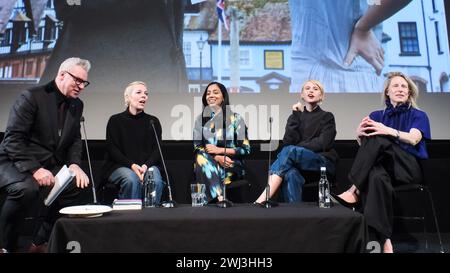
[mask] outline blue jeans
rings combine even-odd
[[[115,170],[110,176],[108,180],[111,183],[118,185],[120,188],[118,198],[121,199],[142,199],[142,183],[136,173],[129,168],[125,167],[120,167]],[[157,166],[152,166],[154,170],[154,176],[156,187],[156,201],[159,205],[161,201],[162,192],[164,187],[164,182],[161,175],[159,170]]]
[[[324,166],[327,168],[327,172],[334,172],[332,163],[323,156],[313,152],[311,150],[298,146],[290,145],[282,148],[277,157],[277,159],[272,165],[269,173],[278,175],[283,179],[282,190],[285,201],[290,203],[302,201],[302,190],[305,180],[300,171],[315,171],[320,172],[320,167]]]

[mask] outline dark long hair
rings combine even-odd
[[[231,111],[231,110],[229,106],[230,105],[228,92],[226,87],[222,84],[218,82],[213,81],[208,84],[205,89],[202,98],[203,107],[202,114],[202,127],[203,127],[205,123],[209,121],[211,118],[208,114],[204,115],[207,108],[210,112],[211,109],[209,109],[207,101],[206,102],[207,91],[210,86],[216,84],[219,88],[223,97],[223,101],[221,105],[222,112],[221,115],[226,118],[222,118],[223,122],[222,128],[226,131],[227,119],[229,124],[230,120],[230,117],[235,114]],[[229,114],[229,116],[228,117],[225,115]],[[202,140],[203,138],[203,133],[202,135]],[[227,110],[229,111],[227,114]]]
[[[228,93],[226,87],[222,84],[218,82],[210,82],[206,87],[203,94],[202,99],[203,107],[206,107],[208,104],[206,100],[207,91],[210,86],[214,84],[216,84],[219,88],[222,94],[223,98],[222,106],[222,110],[224,110],[226,106],[230,104],[229,102],[229,98]]]

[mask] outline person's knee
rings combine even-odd
[[[298,160],[299,156],[303,156],[304,153],[306,149],[303,147],[293,145],[289,145],[287,149],[286,154],[287,157],[293,160]]]
[[[283,147],[283,148],[281,152],[281,154],[288,155],[292,153],[294,150],[295,152],[296,146],[292,145],[290,145]]]
[[[23,191],[24,196],[24,200],[34,201],[38,199],[39,195],[39,188],[37,187],[26,187],[28,188],[24,188],[24,193]]]
[[[285,146],[278,155],[278,160],[281,160],[283,163],[292,158],[295,157],[296,150],[296,146],[292,145],[288,145],[290,146]]]
[[[109,182],[115,184],[120,183],[121,185],[131,183],[134,181],[138,181],[140,180],[136,173],[132,170],[130,168],[124,167],[120,167],[113,172],[108,179]]]
[[[153,175],[155,182],[158,188],[159,187],[163,187],[164,183],[161,173],[161,172],[158,167],[154,166],[149,167],[152,168],[153,168]]]
[[[154,179],[159,179],[161,177],[161,173],[160,169],[156,166],[152,166],[147,169],[153,169],[153,176],[156,178]]]
[[[139,177],[135,174],[134,175],[130,175],[129,177],[124,178],[122,185],[123,186],[130,186],[134,185],[141,184]]]
[[[8,196],[13,199],[20,201],[21,203],[30,204],[37,200],[39,196],[39,188],[37,184],[33,181],[25,181],[27,182],[22,182],[11,185],[11,186],[8,191]]]
[[[141,184],[139,177],[133,172],[129,172],[128,175],[125,176],[125,175],[121,177],[119,181],[118,181],[121,188],[130,188],[135,186],[133,185]]]
[[[363,138],[364,142],[365,140],[369,145],[372,144],[378,143],[382,145],[388,145],[392,144],[392,139],[389,137],[385,135],[374,135],[374,136]]]
[[[156,187],[159,188],[163,188],[164,186],[164,181],[161,179],[157,179],[159,180],[155,180]]]
[[[369,174],[369,180],[374,182],[376,183],[380,183],[389,182],[390,180],[390,178],[387,172],[383,171],[381,171],[378,169],[376,170],[372,170]]]

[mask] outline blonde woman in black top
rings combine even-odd
[[[286,202],[302,202],[302,188],[305,182],[302,171],[320,171],[320,167],[325,166],[329,171],[334,172],[334,164],[337,159],[337,154],[334,149],[334,142],[336,134],[334,114],[322,110],[319,105],[324,100],[324,89],[321,83],[315,80],[309,80],[303,84],[300,95],[303,104],[300,102],[293,106],[294,111],[288,119],[283,140],[283,147],[276,161],[271,165],[269,178],[270,192],[269,197],[272,197],[274,194],[283,183],[283,194]],[[261,204],[266,198],[266,189],[254,203]]]

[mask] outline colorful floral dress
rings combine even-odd
[[[194,145],[194,163],[195,183],[205,184],[207,188],[206,193],[208,201],[222,195],[222,181],[228,184],[235,180],[242,178],[245,174],[244,157],[250,153],[250,144],[248,139],[247,130],[244,120],[240,115],[233,113],[226,118],[226,134],[224,135],[223,113],[221,112],[210,118],[206,118],[199,116],[196,120],[193,133]],[[236,153],[234,156],[227,155],[234,161],[233,166],[225,169],[218,162],[214,160],[214,155],[208,154],[205,150],[206,144],[211,144],[220,147],[235,149]],[[226,146],[223,144],[226,135]]]

